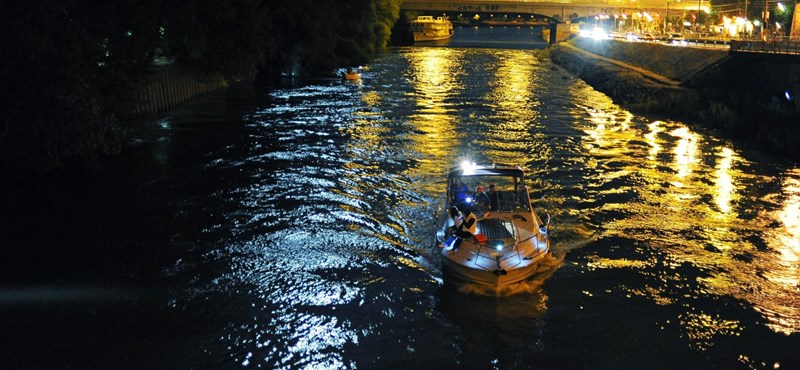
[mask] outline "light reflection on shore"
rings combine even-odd
[[[767,196],[780,206],[780,210],[773,213],[762,214],[763,219],[747,221],[738,204],[743,201],[751,204],[754,199],[742,199],[744,193],[751,197],[764,181],[771,182],[774,178],[761,178],[745,175],[741,168],[748,165],[733,149],[718,143],[704,141],[701,136],[688,127],[670,122],[652,121],[643,132],[626,127],[609,108],[585,110],[592,124],[584,130],[589,138],[584,145],[593,158],[610,158],[618,163],[612,168],[605,168],[599,163],[586,162],[599,176],[586,180],[598,188],[620,177],[636,173],[641,183],[648,185],[638,190],[640,201],[627,204],[624,208],[630,215],[603,224],[604,236],[609,237],[618,236],[635,239],[661,251],[677,264],[688,263],[706,272],[708,276],[695,278],[700,285],[697,300],[707,294],[736,297],[750,302],[769,322],[772,330],[786,334],[800,332],[800,297],[797,293],[800,252],[800,174],[795,171],[784,176],[781,196]],[[703,351],[712,347],[715,335],[738,335],[743,329],[738,321],[713,313],[694,310],[682,315],[680,321],[696,349]],[[648,297],[658,304],[677,302],[669,286],[682,285],[689,276],[667,274],[657,278],[666,286],[653,286],[646,289],[623,287],[629,294]],[[659,261],[651,259],[639,261],[635,260],[599,258],[592,261],[589,267],[638,270],[647,277]],[[776,253],[760,253],[752,238],[745,235],[763,232],[767,243]],[[644,152],[649,164],[642,168],[630,154],[636,152],[640,138],[644,138]],[[619,205],[605,204],[604,209],[616,210]],[[776,223],[782,226],[776,229],[766,226]],[[757,271],[763,271],[763,277],[756,275]],[[755,256],[751,264],[749,259],[748,255]],[[606,197],[614,191],[607,189]]]
[[[781,208],[772,215],[778,223],[777,227],[765,230],[766,240],[771,249],[775,251],[770,257],[774,257],[774,261],[763,261],[769,263],[763,270],[764,276],[767,280],[767,284],[761,293],[762,304],[757,305],[770,320],[770,326],[773,330],[787,334],[800,333],[800,286],[800,171],[794,170],[787,174],[782,181]]]

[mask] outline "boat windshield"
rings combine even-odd
[[[477,210],[484,208],[497,212],[530,210],[530,203],[527,189],[524,185],[521,177],[496,174],[488,174],[484,175],[466,175],[449,177],[448,186],[449,203],[456,206],[460,209],[465,206]],[[480,185],[489,200],[488,208],[477,198],[476,190]]]

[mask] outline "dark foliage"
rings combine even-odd
[[[267,5],[272,16],[273,29],[269,57],[265,70],[272,75],[280,73],[295,74],[315,73],[339,66],[364,63],[373,54],[387,45],[391,34],[391,28],[399,16],[400,0],[272,0]]]
[[[136,0],[110,1],[73,0],[39,0],[35,1],[8,1],[0,3],[0,71],[2,75],[4,103],[0,109],[0,175],[50,168],[70,158],[82,158],[90,162],[100,153],[115,151],[124,138],[119,116],[130,109],[154,61],[170,61],[202,73],[234,80],[251,77],[260,70],[263,76],[273,77],[285,73],[316,73],[337,67],[362,63],[387,44],[392,26],[399,15],[400,0]]]

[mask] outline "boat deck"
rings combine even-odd
[[[507,220],[497,219],[485,219],[478,221],[476,232],[484,235],[489,239],[504,239],[513,238],[513,223]]]

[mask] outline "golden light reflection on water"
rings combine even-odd
[[[606,96],[593,91],[583,91],[579,89],[573,92],[576,100],[579,104],[578,108],[572,112],[576,120],[589,122],[590,124],[582,130],[587,134],[590,140],[586,140],[584,146],[594,157],[622,159],[630,156],[630,148],[628,144],[637,139],[638,132],[631,130],[630,126],[633,116],[630,112],[621,109]]]
[[[653,276],[650,271],[657,262],[650,257],[642,261],[596,258],[587,263],[590,269],[630,269],[657,279],[662,285],[639,288],[623,287],[630,294],[648,298],[660,305],[673,303],[674,287],[682,286],[685,279],[692,279],[700,285],[697,292],[689,293],[689,297],[730,296],[747,301],[767,319],[773,331],[787,333],[800,333],[800,295],[797,290],[800,280],[800,171],[794,170],[784,178],[782,192],[775,201],[780,210],[751,221],[746,205],[762,199],[743,199],[743,193],[750,193],[771,179],[748,175],[747,164],[731,147],[706,139],[680,123],[653,120],[640,130],[629,124],[628,116],[611,102],[595,98],[592,92],[576,92],[576,102],[583,103],[572,113],[582,121],[592,123],[583,128],[588,137],[583,146],[589,154],[583,164],[597,174],[584,180],[598,189],[622,176],[636,176],[637,201],[623,204],[599,202],[604,210],[624,209],[626,215],[602,224],[604,237],[617,236],[637,240],[666,254],[666,259],[676,266],[689,263],[708,275],[695,278],[665,271]],[[714,343],[716,335],[738,335],[743,329],[738,321],[716,314],[689,311],[679,319],[694,348],[705,351]],[[760,252],[753,235],[764,234],[770,251]],[[608,196],[620,190],[608,188],[600,196]],[[646,165],[638,161],[639,157],[646,158]]]
[[[702,351],[711,348],[717,336],[739,336],[743,330],[738,321],[724,319],[717,314],[713,315],[701,312],[695,312],[689,311],[678,317],[690,340],[690,345],[695,348]]]
[[[540,63],[534,54],[529,51],[514,51],[503,54],[499,62],[499,66],[490,83],[492,87],[488,102],[493,108],[492,124],[487,131],[485,139],[487,149],[486,153],[495,163],[524,164],[531,162],[531,143],[538,141],[529,137],[530,128],[537,124],[539,114],[537,109],[539,102],[534,93],[536,74],[535,70],[540,67]]]
[[[416,103],[416,110],[409,116],[416,133],[408,137],[414,141],[413,147],[421,156],[420,167],[416,169],[419,173],[430,174],[438,174],[453,163],[454,157],[462,154],[459,149],[460,140],[457,128],[458,122],[455,112],[448,99],[459,94],[462,89],[458,77],[461,73],[461,62],[464,51],[444,48],[417,48],[407,54],[409,68],[406,77],[411,85]],[[431,192],[440,191],[437,184],[426,182],[420,186]]]
[[[655,161],[658,154],[661,150],[661,146],[658,144],[657,135],[661,132],[663,132],[663,128],[659,126],[663,121],[656,120],[648,124],[649,132],[643,136],[647,139],[647,143],[650,145],[650,149],[648,152],[648,160],[652,162]]]
[[[775,251],[775,261],[769,264],[769,268],[764,270],[764,275],[773,286],[766,286],[762,296],[756,297],[762,299],[759,306],[764,314],[770,318],[772,330],[788,334],[800,332],[800,267],[800,170],[795,169],[783,180],[782,197],[782,207],[772,217],[778,221],[778,226],[768,230],[766,240],[771,249]]]
[[[616,268],[614,269],[625,268],[640,269],[652,264],[645,261],[640,261],[624,259],[613,259],[596,257],[592,257],[588,265],[588,269],[597,269]]]
[[[669,133],[679,139],[675,146],[674,151],[675,158],[674,167],[677,172],[677,178],[671,183],[677,187],[682,188],[685,186],[683,181],[692,173],[697,162],[697,144],[698,136],[692,132],[686,127],[681,127]],[[688,197],[692,197],[696,194],[687,194]]]
[[[720,213],[719,217],[727,216],[731,210],[731,201],[735,194],[735,188],[731,174],[732,165],[734,158],[734,152],[728,148],[722,148],[719,153],[719,160],[717,164],[717,167],[715,183],[715,202],[719,209]]]

